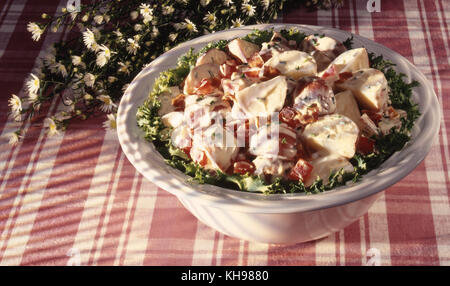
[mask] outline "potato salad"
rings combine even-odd
[[[365,48],[352,48],[333,38],[323,35],[310,35],[298,34],[292,38],[293,32],[263,32],[264,37],[244,37],[209,45],[184,65],[186,72],[170,85],[170,77],[159,90],[153,115],[158,121],[159,125],[153,137],[164,141],[168,158],[173,158],[174,154],[184,161],[171,164],[194,177],[215,178],[215,184],[228,186],[230,182],[235,183],[239,189],[266,192],[276,183],[293,188],[295,183],[304,191],[320,182],[321,186],[342,181],[345,174],[351,174],[365,166],[369,157],[383,152],[379,139],[395,133],[407,134],[405,125],[408,120],[408,111],[393,105],[390,96],[393,92],[386,77],[386,65],[371,65],[371,61],[376,63]],[[141,109],[138,113],[138,123],[141,127],[149,122],[141,122],[145,112]],[[189,169],[186,164],[201,169],[196,171]]]

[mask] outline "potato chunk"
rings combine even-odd
[[[336,83],[336,86],[341,89],[347,89],[352,91],[358,102],[363,108],[375,111],[378,111],[382,109],[387,105],[388,99],[388,83],[383,73],[377,69],[369,68],[360,70],[354,73],[353,76],[341,83]]]
[[[278,76],[270,80],[260,83],[252,85],[239,91],[236,95],[236,102],[243,111],[243,112],[251,117],[258,116],[264,114],[270,114],[276,111],[280,111],[284,104],[287,91],[287,87],[286,78],[283,76]]]
[[[361,114],[359,109],[358,104],[355,98],[350,90],[346,90],[335,95],[336,103],[336,113],[346,116],[351,119],[358,125],[360,120]]]
[[[315,60],[307,53],[295,50],[291,50],[272,55],[273,56],[263,65],[268,66],[275,68],[281,72],[281,74],[288,76],[296,80],[306,76],[312,76],[316,74],[317,70],[317,66]]]
[[[203,79],[218,78],[220,77],[220,66],[217,64],[208,63],[194,67],[190,72],[185,81],[184,85],[183,94],[194,94]]]
[[[356,49],[349,50],[341,54],[333,60],[330,64],[325,70],[321,72],[319,76],[324,77],[335,77],[337,81],[339,78],[339,74],[346,72],[354,72],[358,70],[363,69],[369,68],[369,61],[367,52],[365,48],[358,48]]]
[[[339,114],[325,115],[317,121],[306,126],[302,135],[307,145],[314,150],[327,154],[341,156],[347,158],[351,158],[355,153],[355,147],[359,132],[358,126],[348,117]]]
[[[228,57],[226,53],[225,52],[214,48],[209,50],[203,54],[197,59],[196,66],[197,66],[210,63],[215,64],[221,65],[221,64],[225,63]]]
[[[310,162],[309,162],[313,167],[312,172],[306,181],[304,186],[310,186],[319,176],[325,185],[329,183],[329,177],[332,171],[337,171],[343,169],[347,172],[352,172],[353,168],[352,164],[345,158],[338,156],[333,155],[329,155],[324,157],[320,157]]]
[[[259,46],[244,40],[240,39],[233,39],[227,46],[230,53],[230,54],[243,63],[248,63],[247,59],[249,59],[254,54],[260,50]]]

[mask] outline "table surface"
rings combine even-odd
[[[213,230],[197,220],[178,201],[174,196],[160,189],[142,177],[127,160],[120,148],[116,134],[105,131],[102,126],[103,118],[91,119],[85,122],[75,122],[64,134],[49,138],[39,125],[24,125],[29,130],[22,143],[12,148],[2,139],[0,146],[0,265],[143,265],[365,265],[376,252],[382,265],[450,265],[450,210],[449,206],[450,182],[449,162],[450,94],[450,1],[442,0],[382,1],[381,12],[368,13],[365,0],[347,0],[343,8],[326,11],[308,12],[302,9],[286,12],[279,22],[330,26],[349,31],[374,40],[398,52],[417,66],[431,82],[440,102],[443,116],[439,136],[425,160],[408,176],[387,190],[363,217],[344,229],[321,240],[288,246],[256,243],[234,239]],[[7,116],[7,101],[12,93],[23,95],[23,81],[32,70],[38,57],[47,45],[61,38],[61,34],[48,33],[40,43],[33,43],[25,27],[29,21],[38,21],[42,12],[55,13],[59,1],[41,0],[39,5],[30,0],[6,0],[0,2],[0,133],[5,134],[17,129],[17,124]],[[42,111],[41,118],[59,111],[62,106],[56,104]],[[61,0],[58,9],[64,6],[66,1]]]

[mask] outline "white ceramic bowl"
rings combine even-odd
[[[176,66],[177,59],[192,47],[198,50],[210,42],[241,37],[257,29],[269,29],[273,27],[277,30],[293,27],[308,34],[320,33],[343,41],[351,35],[347,32],[330,28],[314,26],[285,24],[249,26],[206,35],[182,44],[159,57],[148,66],[135,78],[126,91],[120,103],[117,119],[117,130],[121,146],[129,161],[150,181],[176,196],[186,208],[202,222],[229,236],[252,241],[289,244],[318,239],[345,227],[366,213],[370,207],[386,188],[396,183],[413,170],[424,159],[438,133],[440,118],[439,104],[431,86],[423,74],[402,56],[383,46],[365,38],[354,35],[354,47],[366,47],[368,51],[375,52],[397,64],[397,70],[406,74],[406,80],[410,81],[414,79],[420,82],[420,87],[415,88],[413,98],[420,106],[421,116],[413,128],[411,141],[400,151],[396,153],[378,168],[365,175],[361,181],[351,186],[343,186],[324,193],[312,195],[298,194],[279,194],[266,196],[261,194],[242,192],[209,185],[202,185],[189,183],[185,174],[167,165],[151,143],[145,140],[141,131],[136,124],[136,109],[144,102],[160,72]]]

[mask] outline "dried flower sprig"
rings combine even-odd
[[[141,69],[157,57],[180,43],[202,35],[229,28],[274,21],[288,2],[299,2],[290,0],[203,0],[199,1],[185,0],[96,0],[88,5],[82,5],[77,9],[63,8],[60,14],[54,16],[43,14],[41,23],[30,23],[26,26],[33,40],[39,41],[47,31],[56,32],[64,28],[69,37],[51,46],[40,60],[38,71],[30,75],[25,84],[26,97],[22,98],[12,94],[9,103],[12,117],[17,121],[30,120],[40,109],[42,105],[50,103],[59,96],[67,109],[46,119],[43,124],[49,135],[55,135],[64,130],[72,119],[86,119],[94,115],[108,117],[103,126],[108,129],[115,129],[115,113],[120,99],[128,85]],[[302,2],[311,6],[328,8],[343,1],[335,0],[311,0]],[[18,130],[10,134],[10,143],[16,145],[24,135],[24,130]]]

